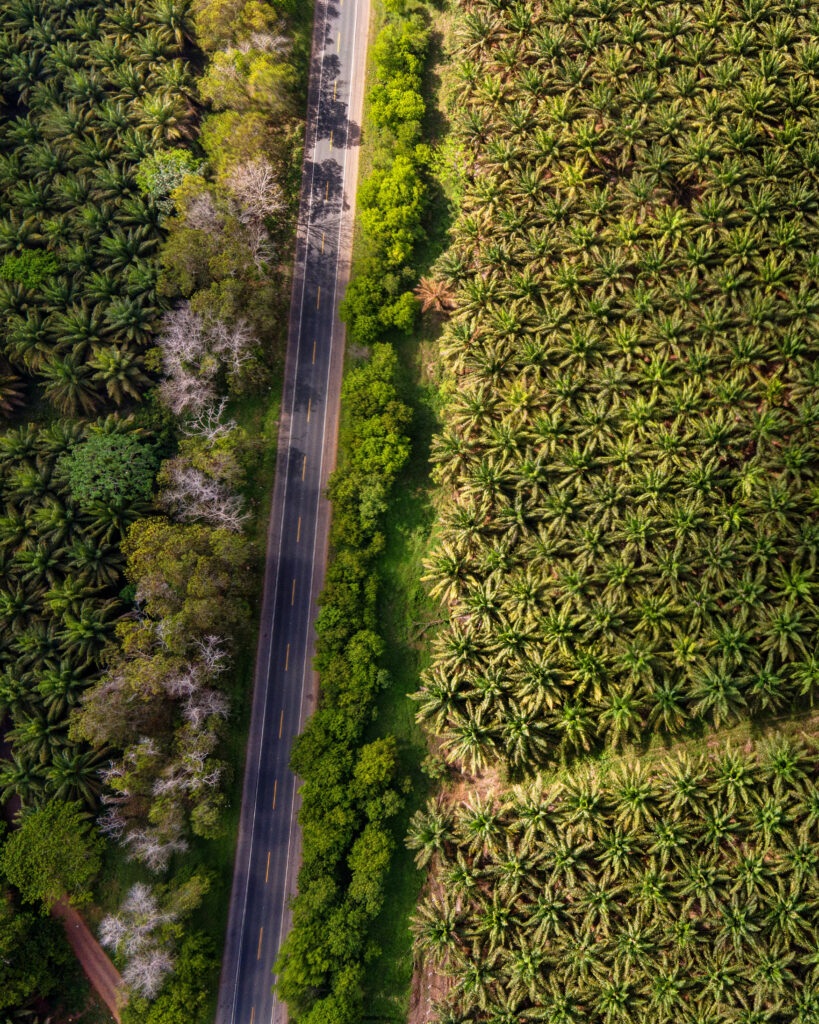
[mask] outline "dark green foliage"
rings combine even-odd
[[[348,372],[343,387],[344,426],[340,440],[341,464],[329,482],[333,509],[331,537],[334,552],[320,601],[316,665],[321,677],[321,705],[296,743],[291,766],[302,779],[303,862],[299,877],[299,894],[294,903],[294,926],[277,963],[278,992],[304,1021],[354,1021],[361,1011],[363,966],[366,956],[368,927],[383,904],[385,880],[395,840],[388,824],[402,804],[396,785],[396,749],[391,738],[364,743],[366,729],[373,717],[375,696],[387,681],[379,662],[384,643],[376,631],[377,580],[374,560],[383,542],[378,530],[394,482],[410,451],[405,431],[410,411],[398,398],[395,387],[396,357],[390,345],[375,345],[371,359]]]
[[[158,465],[154,447],[134,433],[124,434],[110,434],[95,432],[60,460],[60,469],[67,474],[71,499],[82,509],[93,502],[125,504],[147,500],[150,496]]]
[[[76,11],[57,0],[37,0],[22,13],[14,3],[0,9],[0,92],[4,101],[0,118],[0,250],[12,279],[0,291],[0,311],[5,327],[0,347],[15,371],[39,382],[46,398],[61,414],[94,413],[112,399],[117,403],[139,394],[142,383],[143,354],[161,305],[155,291],[159,209],[151,198],[140,195],[134,170],[153,148],[170,146],[190,133],[189,96],[194,84],[181,55],[181,40],[157,6],[93,2]],[[110,386],[118,377],[131,382],[131,389]]]
[[[132,421],[108,419],[89,424],[56,421],[47,427],[30,424],[0,435],[0,480],[5,500],[4,516],[0,517],[0,555],[4,568],[0,585],[0,632],[5,640],[0,650],[0,713],[9,712],[14,760],[0,765],[0,800],[15,793],[29,806],[52,794],[94,803],[100,787],[100,759],[68,738],[68,715],[100,667],[122,607],[118,598],[124,564],[118,545],[125,529],[146,507],[138,500],[123,501],[110,494],[79,502],[72,493],[67,476],[60,468],[75,452],[106,447],[122,438],[122,452],[145,445]]]
[[[57,262],[54,254],[40,249],[25,249],[22,253],[18,254],[6,252],[0,267],[0,278],[9,281],[18,282],[27,288],[36,289],[55,273],[57,269]]]
[[[4,875],[19,890],[25,902],[40,903],[46,911],[64,895],[73,903],[82,903],[90,898],[90,885],[100,870],[102,841],[94,832],[92,823],[79,804],[69,804],[55,799],[24,814],[19,826],[7,839],[0,853],[0,866]]]
[[[9,892],[0,887],[0,1011],[9,1011],[8,1021],[38,1023],[35,1016],[29,1017],[11,1012],[25,1006],[36,998],[64,997],[78,970],[74,956],[66,940],[61,923],[57,920],[33,914],[15,905]],[[0,1013],[0,1021],[6,1024],[8,1018]]]
[[[496,755],[522,770],[600,744],[780,713],[813,694],[819,679],[817,593],[817,280],[819,276],[815,124],[819,111],[816,52],[819,26],[809,3],[639,5],[620,0],[602,5],[548,3],[537,14],[521,5],[480,4],[463,22],[464,46],[457,116],[459,142],[470,155],[456,239],[440,269],[457,293],[457,308],[442,348],[449,377],[444,429],[435,446],[436,476],[446,487],[439,546],[428,568],[434,591],[446,602],[449,625],[440,635],[421,701],[421,716],[442,733],[449,758],[473,767]]]
[[[443,890],[423,901],[415,922],[417,947],[456,980],[452,992],[453,1015],[440,1014],[439,1021],[501,1022],[536,1021],[684,1024],[764,1021],[773,1024],[809,1024],[816,1019],[819,994],[816,955],[819,780],[816,745],[803,746],[780,738],[743,753],[729,747],[708,757],[673,757],[657,764],[625,763],[608,771],[580,770],[548,788],[532,784],[501,802],[474,797],[453,810],[434,803],[414,818],[410,841],[424,863],[435,853]]]

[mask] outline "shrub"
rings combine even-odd
[[[150,497],[158,465],[155,447],[133,432],[115,434],[93,433],[84,441],[77,445],[60,460],[59,467],[67,474],[70,494],[73,501],[82,507],[96,501],[123,505],[146,500]]]
[[[18,282],[29,288],[37,288],[57,272],[58,266],[56,257],[53,253],[38,249],[26,249],[21,254],[6,253],[0,266],[0,279]]]

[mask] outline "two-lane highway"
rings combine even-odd
[[[315,701],[317,684],[311,666],[314,644],[314,621],[326,563],[329,508],[323,493],[334,462],[344,338],[336,310],[348,281],[369,17],[369,0],[319,0],[316,5],[301,200],[276,474],[269,529],[263,603],[237,851],[215,1024],[284,1024],[287,1009],[272,996],[272,968],[290,924],[289,899],[295,891],[300,854],[297,781],[288,766],[291,747]]]

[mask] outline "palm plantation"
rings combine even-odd
[[[459,213],[450,247],[417,292],[427,310],[452,311],[442,336],[446,406],[432,452],[441,526],[427,563],[427,581],[446,612],[416,708],[452,769],[483,777],[490,793],[454,802],[446,787],[413,822],[408,843],[432,878],[415,920],[417,953],[452,982],[436,1013],[439,1022],[792,1022],[817,1021],[816,902],[819,856],[812,707],[819,678],[816,563],[817,369],[816,144],[819,20],[803,0],[679,4],[618,0],[552,0],[544,5],[479,0],[459,5],[451,110],[460,163]]]

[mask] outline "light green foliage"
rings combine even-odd
[[[57,269],[57,260],[53,253],[40,249],[25,249],[21,254],[6,253],[0,266],[0,278],[9,281],[18,282],[28,288],[36,289],[51,278]]]
[[[156,517],[134,523],[122,547],[127,559],[127,576],[139,585],[148,615],[165,621],[166,641],[184,643],[192,636],[233,631],[242,623],[247,612],[241,580],[247,579],[250,554],[248,543],[242,536],[201,524],[182,524]]]
[[[808,1024],[816,1014],[816,943],[819,915],[814,897],[817,866],[817,749],[779,739],[743,753],[729,747],[706,757],[673,757],[655,764],[628,762],[607,771],[576,771],[552,788],[530,785],[499,803],[473,796],[452,811],[434,803],[415,817],[409,842],[421,853],[436,851],[444,890],[424,899],[415,922],[417,949],[430,957],[438,969],[453,977],[454,1019],[485,1022],[501,1020],[594,1021],[696,1024],[759,1020]]]
[[[202,165],[189,150],[178,148],[153,153],[145,157],[140,163],[136,171],[135,180],[142,193],[152,198],[160,209],[167,211],[174,209],[171,195],[188,176],[201,176]]]
[[[452,392],[432,455],[445,497],[428,578],[447,615],[421,699],[421,716],[443,734],[447,756],[473,768],[496,756],[521,769],[607,744],[780,713],[815,695],[819,674],[816,556],[817,336],[812,323],[818,275],[814,120],[819,114],[816,20],[807,4],[767,5],[759,19],[737,5],[689,4],[677,28],[677,6],[616,3],[611,19],[587,10],[568,20],[562,3],[538,11],[483,3],[463,22],[468,78],[455,113],[459,142],[482,157],[466,186],[452,248],[440,265],[458,300],[441,349]]]
[[[376,247],[382,253],[386,267],[393,268],[409,263],[414,244],[420,236],[420,217],[425,196],[425,188],[418,176],[417,164],[411,156],[398,155],[388,168],[375,171],[362,185],[359,191],[361,206],[361,222]]]
[[[40,807],[25,814],[19,827],[7,839],[0,853],[0,867],[7,878],[20,892],[24,900],[31,903],[41,903],[46,911],[64,895],[75,905],[90,899],[90,886],[100,869],[102,842],[94,833],[87,814],[78,805],[52,800]]]
[[[292,95],[296,72],[277,54],[262,50],[232,50],[215,52],[199,85],[201,96],[212,103],[216,110],[261,111],[267,116],[277,118],[292,113]]]
[[[369,118],[376,140],[373,172],[359,187],[358,202],[367,255],[357,262],[354,276],[340,309],[354,343],[370,346],[390,330],[411,331],[417,319],[418,305],[409,287],[416,280],[412,265],[414,249],[424,236],[422,221],[428,195],[424,171],[431,157],[426,147],[419,143],[425,111],[421,75],[429,44],[428,33],[420,16],[396,17],[385,25],[372,47],[377,78],[368,95]]]
[[[83,508],[95,501],[124,505],[149,499],[158,465],[154,447],[133,432],[110,434],[95,431],[60,460],[60,469],[67,474],[71,500]]]
[[[223,175],[237,164],[262,157],[271,158],[273,151],[273,136],[268,118],[258,111],[240,112],[230,110],[208,115],[203,119],[199,140],[209,159],[210,164],[218,175]]]

